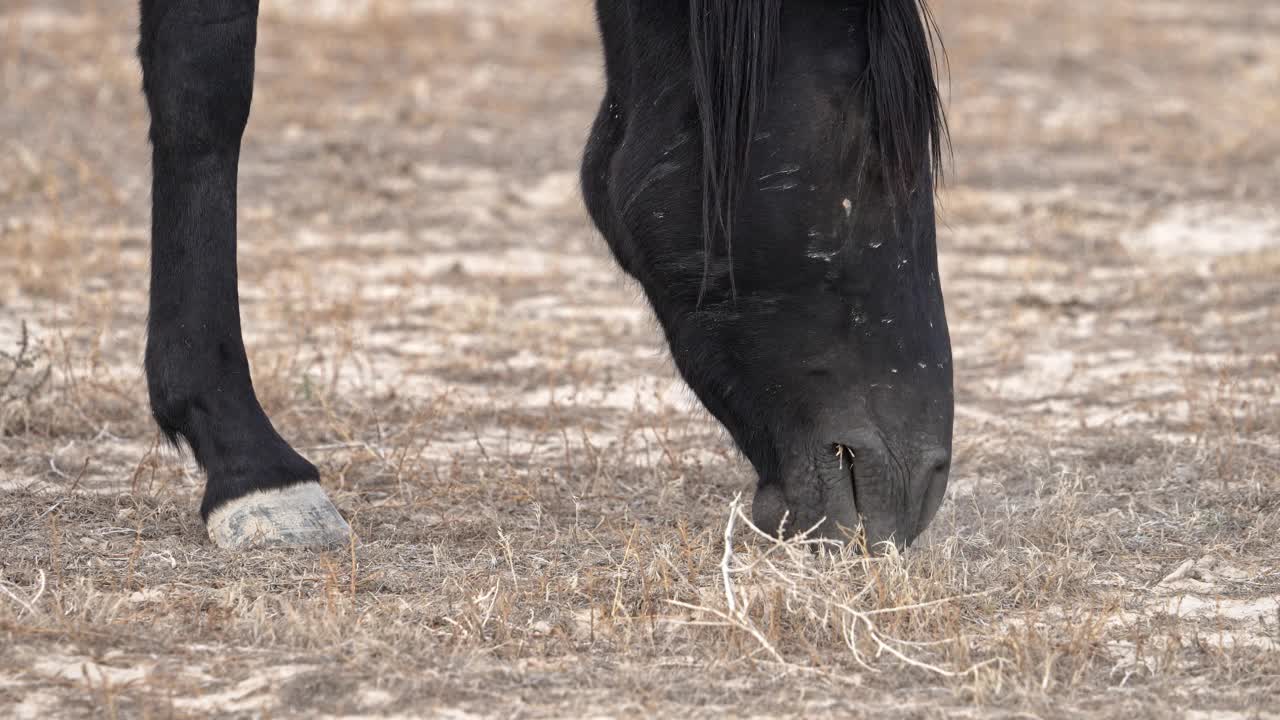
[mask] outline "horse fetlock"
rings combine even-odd
[[[256,547],[329,547],[351,543],[352,537],[351,528],[317,482],[304,482],[285,487],[253,492],[224,502],[209,513],[206,522],[208,534],[215,544],[224,549],[246,549]]]
[[[236,421],[238,425],[253,421],[261,411],[251,386],[235,381],[248,376],[243,372],[232,372],[222,367],[210,366],[173,349],[173,343],[165,344],[158,341],[161,332],[153,330],[148,340],[145,365],[148,388],[153,416],[160,428],[171,441],[180,436],[196,447],[201,433],[201,418],[210,414]],[[198,456],[203,464],[206,460]]]
[[[247,382],[235,382],[248,374],[210,371],[200,376],[166,373],[149,365],[148,379],[151,393],[153,415],[161,431],[176,444],[180,437],[190,448],[197,461],[207,472],[208,480],[201,508],[202,515],[207,518],[220,507],[250,493],[318,481],[318,470],[289,445],[274,428]],[[221,387],[215,391],[194,389],[205,384],[211,379],[219,379]]]

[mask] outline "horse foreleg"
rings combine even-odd
[[[153,415],[170,440],[185,439],[208,478],[201,509],[210,537],[223,548],[257,544],[320,545],[347,541],[350,529],[319,486],[317,469],[278,435],[256,398],[241,334],[236,268],[236,208],[238,155],[252,97],[258,0],[142,0],[140,53],[144,90],[151,116],[150,136],[153,152],[151,288],[145,364]]]

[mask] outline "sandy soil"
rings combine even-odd
[[[872,714],[896,717],[1280,717],[1280,99],[1280,9],[1262,0],[1061,3],[1048,0],[949,0],[936,8],[950,54],[954,167],[942,199],[942,262],[958,370],[957,459],[947,506],[922,544],[900,559],[820,558],[750,539],[739,523],[727,562],[722,537],[734,495],[749,492],[753,475],[675,377],[638,290],[615,269],[581,209],[575,164],[601,88],[598,50],[587,0],[265,2],[255,105],[242,162],[241,279],[246,336],[260,393],[280,430],[313,459],[362,541],[347,553],[224,553],[209,544],[195,511],[202,478],[187,459],[160,445],[145,409],[141,369],[147,262],[148,162],[131,3],[11,0],[0,11],[0,715],[22,717],[392,717]]]

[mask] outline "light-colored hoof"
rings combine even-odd
[[[214,543],[223,549],[243,549],[253,547],[322,547],[348,544],[351,538],[351,529],[317,482],[309,482],[283,488],[257,492],[226,502],[209,514],[206,528]]]

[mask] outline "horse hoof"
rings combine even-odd
[[[325,547],[348,544],[351,539],[351,529],[317,482],[307,482],[282,488],[254,492],[226,502],[212,511],[206,521],[207,530],[215,545],[225,549],[245,549],[253,547]]]

